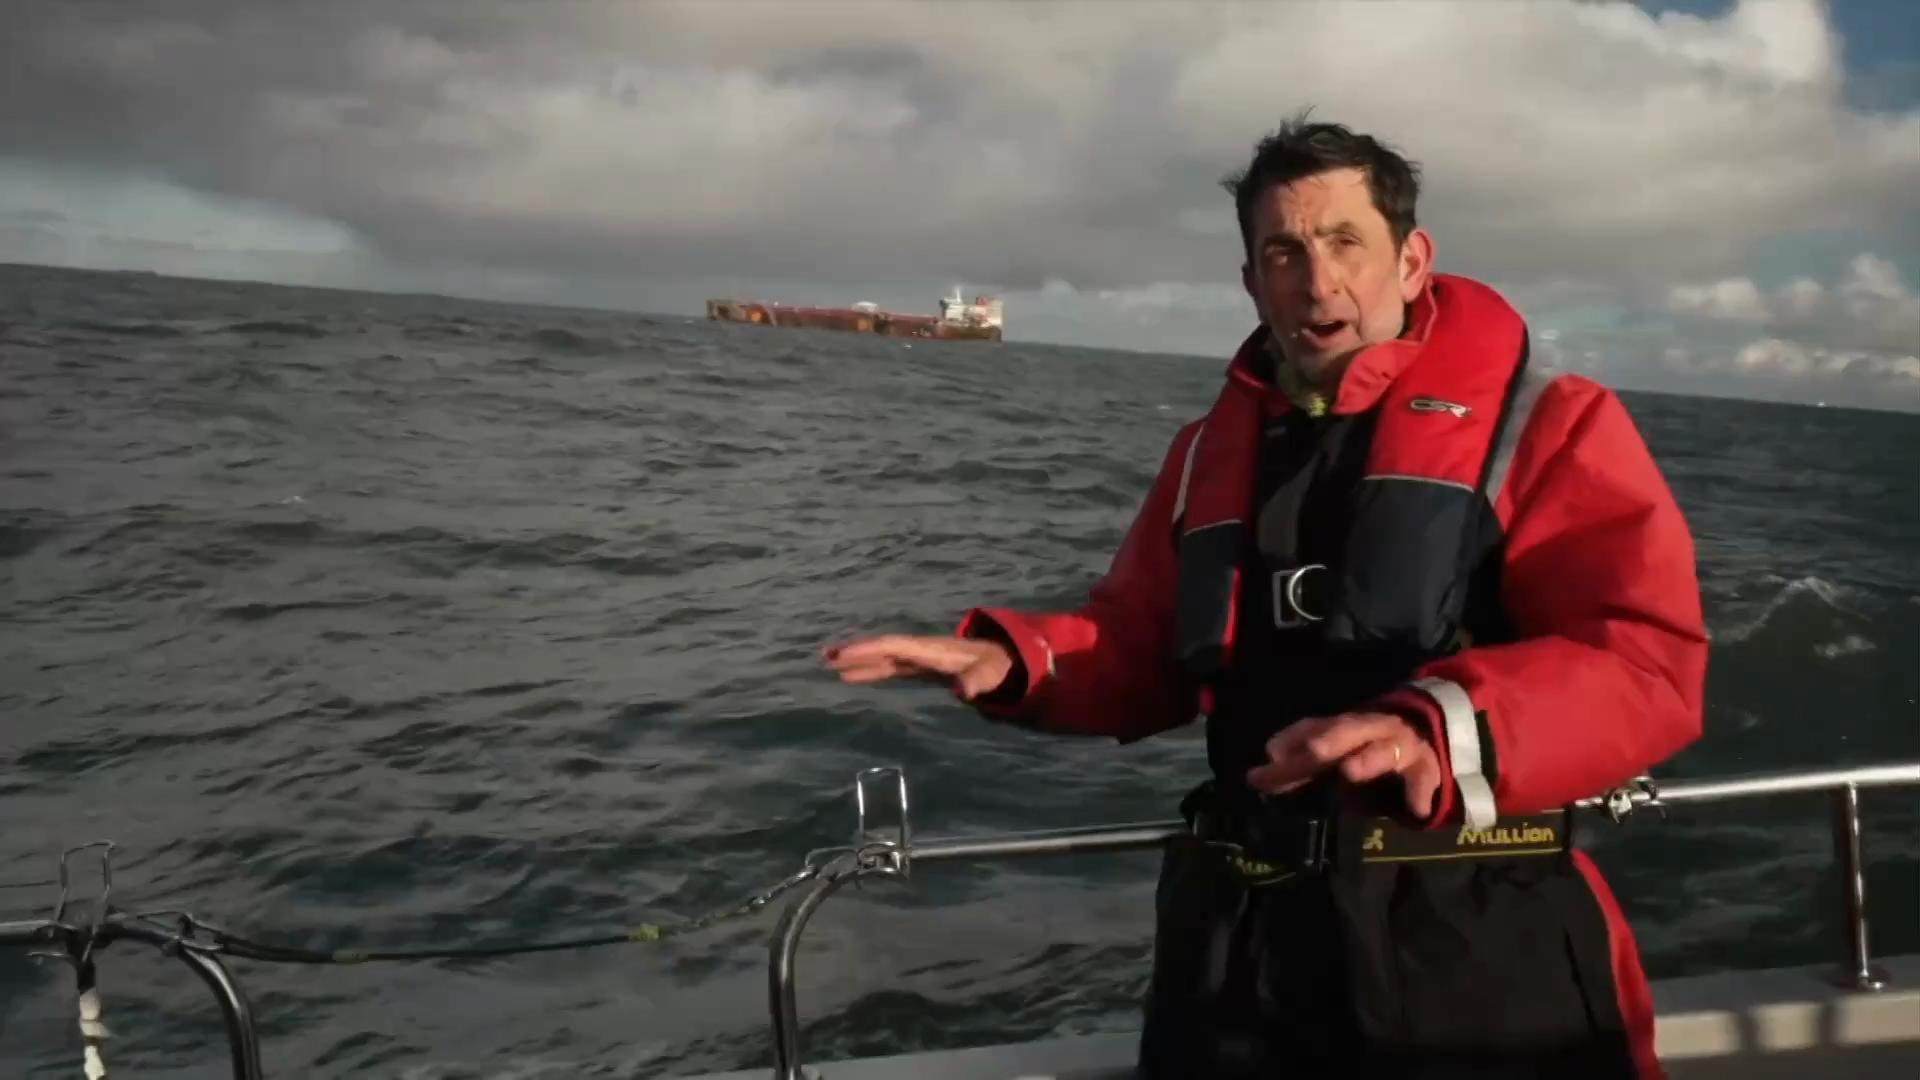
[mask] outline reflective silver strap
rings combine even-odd
[[[1201,422],[1187,448],[1171,522],[1178,522],[1183,514],[1199,440],[1204,431],[1204,422]]]
[[[1496,506],[1517,452],[1517,447],[1529,424],[1533,412],[1544,391],[1564,373],[1560,372],[1542,372],[1530,365],[1523,373],[1498,444],[1494,450],[1488,476],[1485,494],[1489,507]]]
[[[1482,752],[1471,698],[1458,683],[1438,678],[1421,678],[1411,684],[1432,697],[1442,711],[1453,777],[1460,792],[1466,825],[1476,828],[1490,828],[1498,816],[1491,787],[1482,771]]]
[[[1420,476],[1408,474],[1394,474],[1383,473],[1367,475],[1361,478],[1363,482],[1388,481],[1396,481],[1429,484],[1455,488],[1471,494],[1474,487],[1470,484],[1442,478]]]

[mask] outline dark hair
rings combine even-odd
[[[1305,111],[1260,141],[1246,170],[1222,180],[1222,186],[1233,194],[1243,243],[1249,259],[1252,254],[1251,245],[1255,202],[1270,188],[1334,169],[1357,168],[1365,173],[1374,206],[1386,218],[1397,248],[1416,227],[1415,210],[1419,187],[1420,168],[1372,136],[1358,134],[1339,124],[1309,122]]]

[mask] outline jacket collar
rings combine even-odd
[[[1408,327],[1400,338],[1367,346],[1356,353],[1343,374],[1330,411],[1336,414],[1362,413],[1374,406],[1392,383],[1418,357],[1429,340],[1440,304],[1435,289],[1440,275],[1435,275],[1409,307]],[[1262,361],[1270,336],[1270,329],[1262,323],[1245,339],[1226,369],[1229,388],[1259,399],[1267,416],[1279,415],[1294,407],[1284,392],[1262,373]]]

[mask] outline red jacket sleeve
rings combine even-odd
[[[967,613],[957,632],[963,636],[996,636],[1010,642],[1020,661],[1008,687],[1019,699],[980,705],[987,715],[1063,734],[1102,735],[1129,742],[1184,724],[1194,717],[1197,703],[1182,688],[1171,644],[1177,574],[1173,517],[1186,451],[1199,428],[1196,422],[1177,432],[1159,473],[1104,576],[1092,586],[1087,603],[1076,610],[1058,613],[1024,613],[1002,608],[977,608]],[[1024,668],[1024,691],[1017,685]]]
[[[1556,808],[1623,783],[1695,741],[1701,733],[1708,648],[1690,533],[1680,511],[1623,404],[1612,393],[1581,377],[1566,375],[1546,387],[1517,445],[1508,479],[1494,506],[1506,536],[1501,596],[1517,638],[1511,642],[1472,647],[1422,668],[1419,689],[1395,695],[1391,704],[1426,718],[1454,783],[1446,785],[1432,821],[1446,820],[1455,808],[1514,814]]]

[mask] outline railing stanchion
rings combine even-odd
[[[1862,852],[1858,786],[1848,782],[1833,791],[1833,820],[1836,863],[1843,895],[1845,924],[1848,952],[1838,980],[1840,985],[1863,991],[1878,991],[1886,986],[1885,976],[1871,965]]]
[[[769,967],[769,988],[775,1058],[774,1075],[778,1080],[811,1080],[802,1062],[795,986],[797,955],[801,933],[817,908],[838,888],[864,874],[884,872],[877,867],[862,866],[854,855],[846,861],[832,864],[784,909],[774,932]]]

